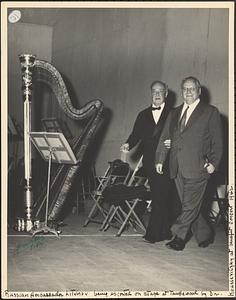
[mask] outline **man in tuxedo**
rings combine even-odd
[[[171,144],[169,156],[169,165],[170,177],[175,179],[176,186],[182,206],[182,210],[176,221],[171,228],[173,239],[165,245],[172,250],[183,250],[190,232],[194,235],[199,247],[206,247],[213,242],[212,232],[206,221],[203,217],[200,211],[202,204],[204,193],[210,176],[217,170],[222,154],[223,142],[220,115],[216,107],[204,103],[200,100],[201,88],[199,80],[194,77],[187,77],[182,82],[181,86],[184,103],[171,111],[165,124],[156,153],[156,169],[159,174],[164,173],[163,166],[169,149],[166,149],[163,142],[167,139],[171,139]]]
[[[168,88],[166,84],[160,81],[156,81],[151,84],[151,89],[152,105],[143,110],[138,114],[131,133],[126,142],[120,148],[121,151],[129,151],[140,142],[141,151],[143,155],[143,167],[149,182],[152,200],[152,208],[149,222],[144,239],[145,242],[153,243],[171,238],[168,203],[169,199],[170,185],[171,183],[168,174],[162,176],[157,173],[155,169],[155,152],[163,127],[171,108],[169,102],[165,101],[168,94]]]

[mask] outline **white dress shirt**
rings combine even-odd
[[[181,119],[184,112],[187,108],[188,106],[189,108],[187,112],[185,125],[186,125],[191,115],[195,109],[198,104],[199,104],[200,100],[199,98],[191,104],[189,105],[185,103],[187,102],[184,102],[183,108],[182,110],[180,119]]]
[[[165,105],[165,102],[164,102],[159,106],[157,106],[162,108],[158,110],[153,110],[152,113],[155,123],[157,124],[160,118],[160,117]],[[157,107],[153,105],[152,105],[153,108]]]

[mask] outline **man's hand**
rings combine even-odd
[[[121,144],[120,151],[125,152],[129,152],[129,145],[130,144],[126,143],[122,145]]]
[[[167,149],[170,149],[171,147],[171,141],[172,140],[168,139],[164,141],[164,144]]]
[[[210,174],[214,173],[215,169],[215,167],[210,163],[206,163],[204,166],[204,168],[206,168],[208,173]]]
[[[158,174],[163,174],[162,168],[163,170],[163,165],[160,163],[159,162],[156,166],[156,170]]]

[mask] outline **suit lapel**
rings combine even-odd
[[[153,137],[157,135],[162,128],[169,112],[170,110],[170,109],[167,103],[165,103],[165,105],[158,121],[155,127],[155,129],[152,136],[153,136]]]
[[[182,133],[184,132],[193,125],[202,114],[204,110],[204,104],[200,102],[199,103],[196,107],[194,111],[192,113]]]
[[[174,116],[173,117],[173,121],[174,127],[178,128],[178,126],[181,114],[183,107],[184,104],[181,105],[177,108]]]
[[[152,122],[156,125],[152,112],[152,106],[150,106],[148,112],[148,119],[151,120],[152,120]]]

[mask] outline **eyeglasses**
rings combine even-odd
[[[152,95],[157,95],[165,93],[165,90],[153,90],[151,91]]]
[[[190,88],[182,88],[183,93],[184,92],[189,92],[187,91],[192,92],[198,91],[197,90],[197,88],[196,87],[192,87]]]

